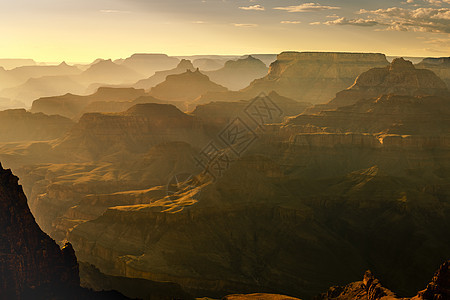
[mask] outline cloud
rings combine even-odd
[[[337,7],[321,5],[318,3],[306,3],[299,5],[295,6],[277,7],[273,8],[279,10],[284,10],[290,12],[310,12],[328,10],[336,10],[341,8]]]
[[[238,23],[234,23],[232,24],[236,27],[256,27],[259,25],[257,24],[246,24]]]
[[[111,9],[106,9],[104,10],[100,10],[101,13],[111,14],[126,13],[130,13],[130,11],[115,10]]]
[[[444,3],[449,4],[450,4],[450,0],[424,0],[427,2],[434,5],[439,5]]]
[[[284,24],[299,24],[302,22],[298,21],[282,21],[279,23]]]
[[[252,5],[254,6],[240,7],[239,8],[239,9],[246,10],[264,11],[266,9],[262,6],[260,5]]]
[[[369,19],[361,19],[363,18],[355,19],[348,19],[344,17],[334,20],[325,22],[322,24],[329,25],[352,25],[357,26],[368,27],[375,26],[379,24],[377,21]]]
[[[308,24],[312,25],[320,25],[323,23],[319,22],[312,22]]]
[[[378,22],[378,24],[385,25],[385,30],[400,31],[434,32],[437,33],[450,33],[450,8],[436,8],[424,7],[412,9],[397,7],[390,7],[392,8],[374,10],[370,11],[361,9],[358,14],[368,15],[364,18],[367,22],[371,21]]]
[[[432,5],[440,5],[446,3],[446,4],[450,4],[450,0],[407,0],[401,3],[404,4],[409,4],[420,5],[416,2],[422,2],[428,3]]]

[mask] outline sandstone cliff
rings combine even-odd
[[[76,77],[76,80],[84,84],[88,85],[94,83],[98,83],[119,84],[128,83],[130,84],[145,77],[144,75],[137,72],[129,68],[124,65],[120,65],[116,64],[110,60],[102,60],[92,65],[86,70]]]
[[[248,86],[253,80],[258,79],[263,77],[267,74],[268,70],[267,66],[261,61],[249,55],[248,57],[242,59],[226,61],[224,67],[218,70],[206,72],[205,73],[212,81],[226,87],[231,90],[239,90],[244,88]]]
[[[416,69],[412,63],[401,58],[398,58],[393,60],[389,66],[382,68],[374,68],[359,75],[354,84],[348,88],[336,94],[336,97],[326,104],[316,106],[309,110],[309,113],[318,112],[322,110],[327,110],[356,103],[358,100],[376,97],[387,94],[415,96],[433,95],[438,96],[443,96],[448,94],[447,88],[444,82],[430,70],[420,69]]]
[[[134,70],[139,73],[144,75],[147,77],[154,75],[155,72],[160,71],[171,69],[176,67],[180,60],[174,57],[170,57],[164,54],[142,53],[136,53],[120,62],[117,62],[121,65]]]
[[[444,57],[440,58],[426,58],[421,62],[416,65],[416,68],[424,69],[428,69],[432,71],[443,80],[446,84],[449,89],[450,87],[450,58],[448,57]]]
[[[305,130],[310,131],[314,130],[318,132],[332,132],[343,133],[347,132],[358,133],[368,133],[413,135],[446,136],[450,133],[450,125],[448,117],[450,113],[450,96],[419,96],[415,97],[411,96],[385,95],[379,97],[360,100],[353,105],[343,106],[333,110],[325,110],[313,115],[310,111],[290,119],[287,123],[288,125],[297,126],[299,131]]]
[[[47,97],[38,99],[34,101],[30,112],[41,112],[50,115],[58,114],[70,118],[74,118],[79,117],[82,112],[90,103],[98,101],[115,101],[113,102],[131,101],[141,96],[145,95],[145,91],[141,89],[127,88],[117,88],[101,87],[94,93],[92,95],[84,96],[70,94],[66,94],[62,96]]]
[[[56,115],[50,116],[40,113],[31,113],[24,110],[26,109],[17,109],[11,110],[0,111],[0,142],[36,141],[51,140],[58,138],[64,135],[75,123],[69,119]]]
[[[186,72],[187,70],[194,71],[196,70],[191,62],[191,61],[182,59],[176,68],[169,70],[156,72],[154,75],[146,79],[141,80],[134,84],[133,87],[139,89],[149,89],[161,83],[165,80],[167,76],[171,75],[180,74]]]
[[[195,110],[193,110],[191,114],[199,119],[212,124],[220,124],[224,126],[234,118],[238,117],[246,118],[245,113],[246,108],[250,106],[255,101],[257,101],[258,97],[249,100],[233,101],[228,102],[226,101],[221,101],[211,102],[207,104],[201,104],[196,106]],[[267,97],[267,100],[275,104],[280,111],[274,114],[273,118],[269,121],[273,123],[279,122],[278,123],[284,122],[285,118],[291,116],[295,116],[304,112],[306,108],[312,106],[312,104],[303,102],[299,102],[279,95],[275,92],[272,92],[268,95],[261,95],[262,99]],[[252,127],[256,127],[259,125],[251,121],[249,123]]]
[[[61,154],[70,152],[72,159],[95,160],[103,158],[107,155],[120,154],[122,150],[131,153],[142,153],[148,151],[152,146],[169,141],[180,141],[201,143],[207,139],[204,126],[192,117],[182,112],[173,105],[165,104],[146,103],[134,105],[126,111],[121,113],[110,114],[92,113],[84,114],[79,121],[64,138],[59,141],[54,147],[54,151]]]
[[[152,88],[149,93],[150,95],[163,100],[178,101],[191,101],[208,92],[224,92],[228,90],[226,88],[211,81],[207,76],[203,74],[198,69],[193,72],[188,70],[184,73],[176,75],[168,75],[165,81]]]
[[[253,81],[249,86],[242,91],[250,94],[257,94],[261,92],[268,93],[273,90],[282,95],[290,98],[315,104],[325,102],[333,97],[335,93],[351,85],[359,74],[372,68],[386,66],[388,62],[383,54],[344,53],[284,52],[279,54],[276,61],[271,64],[268,75],[261,79]]]

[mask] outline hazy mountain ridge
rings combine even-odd
[[[84,103],[75,109],[79,115],[90,110],[107,110],[115,113],[86,113],[65,136],[32,150],[23,145],[2,145],[2,157],[19,172],[39,224],[59,240],[69,238],[82,259],[94,264],[107,274],[174,281],[194,295],[224,296],[229,293],[267,292],[311,297],[336,284],[342,285],[355,280],[368,267],[401,296],[413,296],[428,280],[429,276],[439,263],[448,259],[449,245],[444,237],[448,235],[450,148],[450,98],[442,81],[430,71],[418,70],[404,60],[395,60],[391,65],[364,72],[350,88],[341,93],[351,95],[332,107],[316,105],[315,110],[303,111],[309,105],[272,93],[268,96],[288,115],[300,114],[283,123],[283,118],[273,118],[257,130],[250,126],[257,138],[240,157],[233,156],[229,147],[222,152],[234,158],[226,170],[214,183],[205,176],[201,186],[194,187],[195,197],[188,193],[167,198],[167,186],[172,177],[183,172],[198,174],[201,170],[194,160],[250,102],[240,91],[233,94],[236,98],[200,105],[189,115],[170,105],[137,103],[156,100],[139,90],[103,89],[105,98],[67,95],[73,103]],[[165,90],[185,94],[192,86],[179,84],[184,77],[181,73],[164,82]],[[198,76],[198,82],[211,82],[205,75],[186,72],[184,76]],[[362,297],[368,297],[359,283],[350,285]],[[193,93],[188,102],[199,103],[198,93]],[[376,54],[369,62],[380,61]],[[219,91],[208,95],[227,95]]]

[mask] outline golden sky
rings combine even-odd
[[[90,62],[97,58],[123,58],[135,53],[165,53],[171,55],[277,53],[288,50],[305,51],[329,51],[380,52],[390,55],[415,56],[450,56],[450,0],[412,0],[390,1],[332,0],[315,2],[292,0],[125,0],[0,0],[1,39],[0,44],[0,58],[32,58],[38,61],[49,61]]]

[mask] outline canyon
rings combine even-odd
[[[447,217],[450,210],[450,95],[443,80],[431,71],[422,69],[403,59],[395,59],[390,65],[383,54],[282,53],[271,66],[268,75],[252,82],[247,89],[231,92],[198,70],[189,69],[177,74],[161,72],[167,78],[149,90],[119,87],[101,87],[95,94],[54,96],[34,101],[31,111],[5,111],[5,126],[15,126],[17,116],[29,118],[21,131],[36,127],[41,134],[37,141],[26,135],[16,140],[6,139],[0,143],[0,161],[18,175],[31,209],[40,227],[59,243],[70,242],[82,267],[81,282],[85,287],[99,289],[131,286],[139,279],[151,286],[156,282],[173,282],[157,287],[165,293],[171,289],[181,297],[204,297],[232,299],[367,299],[406,297],[413,299],[432,299],[436,294],[447,295],[447,262],[427,287],[431,275],[448,257],[450,224]],[[188,179],[173,193],[172,182],[184,176]],[[368,272],[361,283],[360,276],[369,268],[380,280]],[[261,93],[260,84],[267,95]]]

